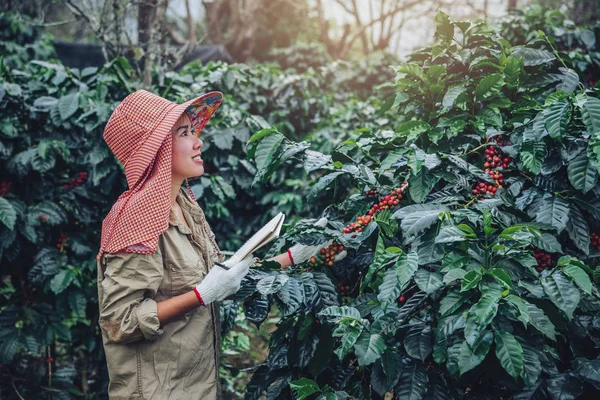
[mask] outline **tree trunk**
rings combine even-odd
[[[152,26],[154,21],[156,17],[157,3],[158,0],[144,0],[139,3],[138,9],[138,45],[141,47],[146,47],[150,41],[152,30]]]
[[[507,8],[509,9],[516,8],[517,6],[517,0],[508,0],[508,3]]]
[[[600,11],[600,0],[575,0],[571,9],[568,13],[569,18],[577,24],[591,24],[597,22]]]
[[[165,24],[164,22],[168,5],[168,0],[157,0],[153,13],[154,15],[154,19],[150,26],[150,35],[144,60],[143,83],[144,88],[149,89],[152,83],[152,69],[157,60],[160,55],[160,41]]]

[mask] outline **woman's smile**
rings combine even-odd
[[[192,157],[192,159],[195,163],[202,164],[203,164],[203,161],[201,157],[201,153],[199,154],[195,155],[197,156]]]

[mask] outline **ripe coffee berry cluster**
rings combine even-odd
[[[0,197],[3,197],[10,191],[12,186],[12,182],[8,181],[4,181],[0,182]]]
[[[350,286],[346,284],[346,285],[342,282],[341,281],[338,283],[338,287],[343,296],[349,296],[351,293],[351,288]]]
[[[377,193],[375,189],[371,189],[365,192],[365,196],[377,196]]]
[[[400,295],[398,298],[398,302],[400,303],[404,303],[406,300],[406,299],[404,295]]]
[[[336,254],[338,254],[344,250],[344,246],[335,242],[334,242],[326,249],[324,248],[320,249],[320,255],[314,256],[309,259],[309,263],[313,266],[317,267],[324,266],[329,266],[329,267],[333,266],[334,259]]]
[[[595,233],[591,233],[591,240],[592,248],[593,246],[596,250],[600,250],[600,237]]]
[[[81,185],[86,181],[88,177],[88,173],[86,172],[80,172],[77,178],[73,178],[62,187],[66,190],[70,190]]]
[[[407,185],[407,181],[398,188],[392,189],[388,195],[382,197],[379,202],[375,203],[367,213],[367,215],[357,217],[356,222],[350,223],[348,227],[343,228],[343,233],[346,234],[353,232],[361,232],[363,227],[369,224],[374,216],[378,213],[382,211],[398,205],[400,200],[403,198],[403,192]],[[365,193],[368,195],[378,194],[373,189]]]
[[[59,235],[56,247],[62,252],[68,243],[69,239],[67,235],[62,232]]]
[[[539,249],[535,249],[533,253],[534,258],[536,258],[537,264],[538,264],[536,268],[540,272],[544,270],[545,269],[552,269],[551,255]]]
[[[489,194],[492,196],[494,196],[496,192],[499,187],[493,185],[483,181],[478,183],[477,183],[475,187],[472,189],[472,194],[475,195],[479,195],[479,198],[482,198],[485,194]]]
[[[504,187],[505,182],[503,173],[493,168],[499,168],[504,169],[508,168],[511,158],[504,154],[500,149],[495,146],[489,146],[485,151],[486,160],[484,164],[484,172],[486,173],[495,181],[495,185],[485,182],[478,182],[472,190],[472,195],[478,195],[480,199],[486,194],[494,196],[497,190]],[[499,146],[502,146],[509,143],[504,136],[500,135],[491,139]],[[490,138],[486,141],[490,142]]]
[[[498,147],[494,146],[490,146],[485,149],[486,160],[484,164],[484,168],[486,173],[495,172],[490,169],[492,168],[498,168],[507,169],[511,161],[512,161],[510,157],[503,153]],[[491,139],[494,142],[499,146],[509,145],[510,143],[502,134]],[[487,138],[487,142],[491,141]]]

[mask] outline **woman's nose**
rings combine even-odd
[[[198,136],[197,139],[198,139],[196,143],[195,148],[199,149],[203,147],[203,142]]]

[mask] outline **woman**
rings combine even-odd
[[[219,302],[239,290],[240,284],[253,262],[252,258],[226,260],[224,269],[214,264],[223,261],[223,256],[186,180],[203,174],[202,141],[198,136],[222,101],[222,93],[212,92],[180,105],[176,104],[146,91],[140,90],[126,97],[112,114],[105,128],[104,139],[124,168],[129,189],[121,195],[103,222],[101,244],[98,256],[98,287],[101,328],[110,381],[108,391],[111,399],[217,399],[220,395],[218,370],[220,341]],[[284,267],[307,260],[318,251],[319,246],[295,245],[285,253],[273,258]],[[325,225],[328,221],[321,219],[318,225]],[[185,180],[187,191],[181,187]]]

